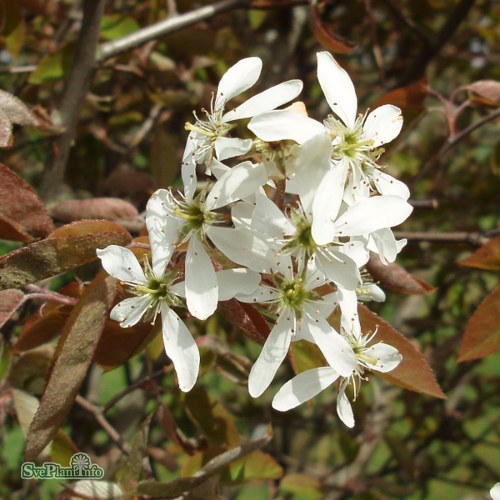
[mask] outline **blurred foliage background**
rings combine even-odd
[[[329,498],[482,499],[500,476],[498,353],[477,361],[457,363],[464,328],[479,304],[498,283],[498,272],[456,265],[498,232],[500,180],[500,150],[497,114],[500,99],[466,87],[479,80],[500,80],[500,4],[492,0],[372,0],[326,1],[260,0],[227,2],[224,11],[119,53],[113,53],[113,42],[169,17],[173,18],[218,3],[186,0],[107,0],[100,26],[98,57],[80,108],[68,111],[77,117],[69,158],[59,180],[54,171],[54,158],[61,146],[61,106],[75,61],[82,56],[78,48],[84,9],[99,9],[98,3],[67,0],[1,0],[0,88],[18,97],[49,124],[44,130],[15,127],[12,147],[0,151],[0,160],[36,189],[59,224],[89,215],[60,211],[64,200],[115,197],[130,202],[140,214],[153,190],[177,183],[186,135],[184,123],[192,120],[192,110],[209,106],[210,97],[224,71],[243,56],[256,55],[263,59],[264,71],[252,94],[289,78],[304,80],[303,100],[312,116],[324,116],[329,112],[316,79],[316,51],[331,50],[355,82],[361,110],[387,101],[402,107],[406,123],[400,137],[388,146],[384,159],[389,172],[410,185],[415,211],[399,232],[410,239],[397,264],[435,288],[434,292],[409,295],[387,290],[387,301],[372,308],[424,352],[448,400],[408,392],[373,376],[355,401],[356,427],[349,431],[336,416],[334,391],[327,391],[311,403],[283,415],[270,409],[271,396],[293,374],[290,365],[281,368],[270,392],[253,401],[246,391],[246,375],[259,350],[222,314],[204,323],[191,319],[190,330],[202,337],[202,375],[196,388],[188,394],[179,393],[155,329],[139,338],[150,341],[147,347],[126,344],[124,331],[110,325],[98,360],[91,366],[61,434],[52,445],[51,460],[64,464],[75,449],[85,452],[106,470],[106,478],[133,489],[140,478],[170,481],[192,474],[211,458],[251,438],[270,423],[274,434],[264,448],[228,465],[188,495],[193,498]],[[21,330],[37,316],[41,303],[34,300],[24,303],[3,329],[0,402],[0,495],[6,498],[52,498],[62,492],[64,481],[22,481],[18,473],[24,450],[22,415],[32,407],[25,394],[39,397],[66,312],[62,305],[38,331],[50,332],[46,344],[13,350]],[[93,262],[45,283],[53,290],[94,277],[99,266]],[[0,252],[6,254],[21,244],[0,240]],[[141,229],[133,220],[124,225],[136,236]],[[100,417],[118,433],[115,437]],[[137,457],[148,456],[147,467]]]

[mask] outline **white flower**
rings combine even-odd
[[[357,98],[353,84],[349,76],[328,52],[317,53],[318,64],[317,77],[329,105],[334,114],[326,118],[323,125],[312,119],[289,110],[270,111],[253,118],[248,127],[263,141],[276,141],[290,139],[303,144],[312,137],[327,131],[331,138],[333,148],[331,158],[333,162],[346,161],[349,167],[344,198],[349,203],[370,196],[371,190],[377,191],[381,194],[399,196],[405,199],[409,199],[409,190],[405,184],[389,175],[382,172],[377,162],[383,151],[382,146],[396,138],[402,128],[403,120],[400,109],[391,105],[383,105],[371,112],[357,116]]]
[[[252,147],[252,140],[226,137],[233,126],[231,122],[240,119],[249,118],[278,107],[294,99],[302,91],[302,82],[298,80],[291,80],[277,85],[254,96],[233,110],[225,112],[225,105],[231,99],[252,87],[260,76],[262,65],[261,59],[257,57],[250,57],[241,60],[231,67],[221,78],[216,95],[212,100],[210,112],[204,111],[205,116],[201,118],[196,117],[195,125],[187,123],[186,127],[190,132],[183,157],[182,174],[185,186],[189,186],[188,192],[193,196],[196,183],[196,164],[203,164],[209,169],[214,154],[217,159],[222,160],[245,154]]]
[[[343,375],[350,375],[356,364],[356,359],[352,349],[343,337],[336,332],[328,323],[325,318],[330,315],[336,305],[335,294],[322,297],[314,290],[326,282],[319,271],[307,269],[299,275],[293,272],[290,258],[284,257],[280,267],[286,269],[285,274],[275,273],[273,277],[276,285],[260,285],[253,294],[235,296],[242,302],[275,304],[278,317],[249,376],[249,392],[252,397],[258,397],[267,389],[288,351],[291,341],[304,339],[317,344],[328,361]]]
[[[354,328],[343,332],[356,357],[356,365],[353,371],[347,376],[340,373],[336,367],[331,366],[312,369],[299,374],[290,380],[278,391],[273,400],[272,405],[276,410],[285,411],[292,409],[320,393],[340,378],[340,383],[337,401],[337,412],[340,418],[347,427],[354,427],[354,419],[351,404],[345,393],[347,386],[352,383],[355,400],[361,380],[366,380],[365,371],[389,372],[398,366],[402,359],[397,349],[382,342],[369,346],[368,345],[376,334],[376,330],[371,334],[364,337],[361,333],[357,319],[353,323],[345,322]]]
[[[490,490],[490,495],[493,500],[500,500],[500,482],[497,482]]]
[[[153,323],[159,313],[161,314],[164,347],[167,355],[173,362],[177,374],[180,390],[189,391],[195,383],[198,375],[200,358],[198,349],[192,335],[179,317],[170,307],[182,305],[181,296],[182,284],[178,282],[175,272],[164,270],[174,249],[166,250],[160,257],[152,251],[153,259],[152,268],[146,258],[144,262],[145,266],[144,270],[131,250],[115,245],[111,245],[103,249],[98,249],[97,254],[100,259],[105,270],[126,285],[129,290],[134,296],[123,300],[114,307],[110,315],[111,319],[119,321],[121,326],[125,328],[136,325],[144,316]]]
[[[164,224],[167,230],[162,246],[166,248],[176,245],[178,241],[188,244],[185,262],[185,294],[188,309],[196,318],[205,319],[213,314],[222,295],[226,296],[237,291],[248,293],[254,290],[260,280],[259,275],[247,270],[243,273],[239,270],[239,280],[229,291],[220,286],[220,277],[216,272],[210,257],[205,248],[206,239],[211,237],[210,228],[214,225],[226,223],[226,217],[217,210],[254,192],[260,186],[268,181],[264,166],[245,162],[227,171],[220,178],[212,187],[208,195],[205,190],[195,197],[186,189],[185,195],[178,200],[170,190],[160,189],[153,194],[150,201],[150,207],[154,206],[158,225]],[[226,270],[225,274],[235,273],[235,270]],[[225,287],[234,282],[229,280]]]

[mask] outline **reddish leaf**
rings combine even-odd
[[[0,290],[10,288],[16,288],[48,278],[77,267],[97,259],[96,249],[105,247],[110,244],[125,245],[131,241],[131,236],[123,227],[115,223],[107,221],[80,221],[62,227],[53,232],[48,238],[31,244],[23,248],[11,252],[0,259]]]
[[[53,218],[63,222],[70,222],[83,219],[105,219],[109,220],[134,219],[138,217],[137,209],[130,203],[124,200],[117,198],[93,198],[82,200],[67,200],[60,203],[51,209],[50,213]]]
[[[332,53],[341,54],[347,54],[352,52],[356,48],[357,44],[347,40],[339,36],[331,30],[332,29],[322,21],[317,2],[313,2],[310,11],[310,20],[313,32],[316,39],[321,45]]]
[[[493,353],[500,351],[500,286],[497,286],[484,300],[478,307],[467,323],[461,345],[458,359],[460,362],[473,360],[482,358]]]
[[[384,94],[370,107],[375,108],[385,104],[392,104],[402,109],[403,111],[415,109],[420,110],[423,106],[423,102],[428,94],[428,88],[426,80],[422,79],[407,86],[397,88]]]
[[[447,398],[437,383],[434,374],[427,361],[424,357],[409,340],[374,313],[361,304],[358,311],[361,322],[362,328],[365,333],[373,331],[378,327],[378,332],[373,341],[374,342],[383,341],[397,348],[403,357],[402,361],[396,369],[388,373],[382,374],[378,374],[389,381],[406,389],[443,399]]]
[[[481,99],[477,99],[477,97],[473,96],[470,99],[476,102],[492,106],[498,106],[500,103],[500,81],[492,80],[479,80],[463,87],[464,88],[478,95]]]
[[[264,317],[250,304],[241,303],[234,299],[230,299],[232,300],[220,302],[219,307],[225,316],[231,323],[237,327],[246,335],[251,339],[261,345],[263,345],[270,331],[269,327]]]
[[[456,262],[461,265],[476,268],[487,270],[500,270],[500,236],[496,236],[483,245],[471,255],[465,259]]]
[[[20,333],[19,338],[13,348],[14,352],[24,351],[35,348],[48,342],[60,334],[62,328],[70,313],[72,306],[62,304],[55,302],[51,302],[45,304],[32,316],[26,321]]]
[[[114,299],[116,292],[116,280],[107,276],[102,272],[95,278],[71,313],[66,323],[53,360],[48,380],[40,402],[40,406],[31,424],[27,438],[25,456],[27,460],[34,460],[54,436],[62,425],[73,404],[74,399],[86,374]]]
[[[129,328],[123,328],[115,321],[111,320],[107,320],[103,331],[94,355],[94,361],[106,369],[111,369],[121,365],[128,361],[131,357],[140,352],[152,339],[159,331],[146,322],[141,322],[134,326]]]
[[[11,238],[17,241],[31,241],[35,237],[44,237],[54,230],[54,225],[47,213],[45,206],[30,186],[5,165],[0,164],[0,205],[0,237],[4,239]]]
[[[17,309],[23,302],[24,298],[24,294],[20,290],[12,289],[0,291],[0,328],[7,322],[10,317]]]
[[[393,263],[384,266],[378,255],[371,253],[370,258],[366,266],[367,269],[375,281],[392,290],[402,293],[413,295],[424,295],[433,293],[436,289],[423,280],[414,276],[406,271],[400,265]]]

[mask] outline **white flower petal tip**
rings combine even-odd
[[[262,60],[257,57],[249,57],[239,61],[227,70],[220,80],[217,92],[215,104],[215,109],[220,109],[224,107],[226,102],[253,86],[259,77],[262,69]]]
[[[96,252],[97,256],[101,259],[102,265],[107,272],[112,276],[126,283],[145,284],[146,280],[144,273],[136,257],[130,249],[115,245],[111,245],[103,249],[97,249]]]
[[[278,392],[273,399],[272,406],[275,410],[284,412],[292,409],[311,399],[334,383],[338,379],[339,375],[335,370],[329,367],[323,367],[306,371],[299,374],[287,382]]]
[[[357,98],[354,86],[350,77],[346,71],[341,67],[329,52],[319,52],[317,55],[317,72],[318,80],[329,105],[332,110],[347,126],[351,127],[355,122],[357,110]]]
[[[373,147],[377,147],[390,142],[398,136],[403,126],[403,117],[400,108],[387,104],[379,107],[369,113],[363,125],[364,137],[368,139],[374,140]]]

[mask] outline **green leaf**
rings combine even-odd
[[[197,386],[189,392],[182,394],[182,401],[190,418],[211,445],[218,449],[223,448],[228,448],[240,444],[241,440],[237,427],[232,417],[227,411],[219,402],[209,395],[207,391],[201,386]]]
[[[291,360],[293,368],[296,374],[315,368],[326,366],[327,363],[323,355],[317,345],[304,340],[300,340],[291,344]]]
[[[253,480],[272,480],[281,478],[283,474],[283,469],[272,456],[259,450],[256,450],[250,454],[230,464],[227,476],[227,480],[234,483],[244,483]],[[222,480],[226,481],[226,475],[222,475]]]
[[[116,294],[116,281],[102,272],[96,277],[73,310],[66,323],[54,357],[46,386],[41,399],[40,406],[31,424],[27,438],[27,443],[25,455],[26,460],[34,460],[47,444],[55,435],[64,422],[72,406],[81,384],[86,374],[110,309]]]
[[[363,333],[374,332],[377,328],[377,333],[371,343],[374,343],[382,341],[397,348],[403,357],[402,361],[397,368],[388,373],[375,373],[379,376],[389,381],[406,389],[425,394],[442,399],[447,399],[436,380],[434,374],[427,361],[422,354],[410,341],[381,318],[361,304],[358,308]]]
[[[17,59],[23,46],[26,30],[26,26],[21,11],[21,7],[18,0],[3,0],[0,6],[0,16],[2,19],[2,33],[7,48],[14,59]]]
[[[143,469],[143,460],[147,453],[147,445],[149,429],[153,415],[154,414],[149,414],[146,418],[139,427],[139,428],[132,442],[130,452],[126,460],[117,472],[117,478],[120,484],[128,491],[133,490],[136,486],[138,481],[140,480]]]
[[[487,270],[500,270],[500,236],[496,236],[482,246],[471,255],[465,259],[458,261],[458,264],[465,266]]]
[[[228,466],[268,443],[272,436],[270,428],[267,428],[263,433],[254,439],[244,443],[240,446],[233,448],[218,455],[205,464],[205,466],[197,472],[195,476],[186,478],[182,478],[166,483],[162,483],[150,480],[139,482],[136,493],[140,495],[148,495],[157,498],[161,498],[178,496],[185,492],[191,491],[207,481],[210,477],[222,471]]]
[[[316,479],[306,475],[297,473],[298,474],[289,474],[284,477],[280,483],[280,488],[284,493],[293,494],[298,498],[306,500],[313,500],[321,498],[324,496],[321,490],[321,483]]]
[[[484,300],[478,307],[469,320],[466,326],[460,349],[458,360],[461,362],[479,359],[494,353],[500,351],[500,286],[497,286]]]
[[[111,244],[126,245],[131,241],[131,236],[121,225],[108,221],[80,221],[64,226],[51,233],[47,238],[11,252],[0,259],[0,290],[11,288],[16,288],[48,278],[77,267],[97,259],[96,249],[105,247]]]
[[[70,43],[59,48],[57,51],[42,58],[35,71],[30,76],[28,80],[30,84],[41,84],[61,79],[69,74],[73,62],[75,47],[75,43]]]
[[[102,19],[100,29],[101,37],[107,40],[114,40],[122,37],[137,31],[141,28],[135,19],[129,16],[125,16],[118,14],[111,15],[105,15]]]

